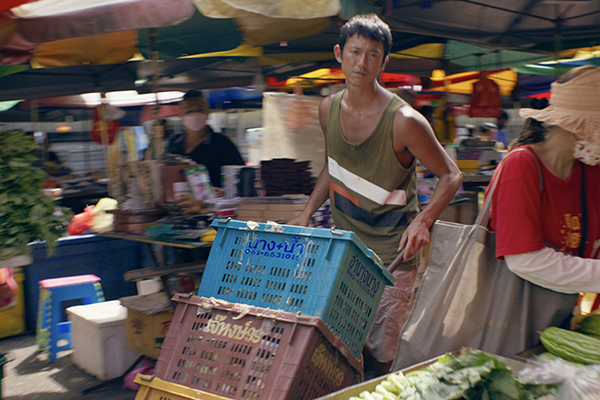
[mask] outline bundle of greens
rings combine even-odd
[[[58,207],[55,200],[41,191],[41,187],[47,174],[39,168],[34,167],[32,163],[36,158],[33,152],[37,147],[32,138],[21,132],[14,131],[0,133],[0,260],[21,254],[27,254],[31,251],[27,245],[33,241],[40,240],[45,241],[50,255],[56,246],[56,240],[63,235],[73,213],[68,209]]]
[[[410,372],[404,375],[401,371],[390,375],[377,385],[375,392],[364,391],[357,397],[352,397],[348,400],[449,400],[456,399],[479,400],[532,400],[551,392],[555,388],[527,388],[520,384],[504,360],[490,356],[480,351],[473,351],[463,355],[455,356],[448,354],[442,357],[432,364],[420,370]]]

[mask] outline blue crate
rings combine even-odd
[[[201,297],[209,297],[261,307],[302,313],[321,318],[333,333],[345,343],[355,357],[359,358],[385,286],[393,284],[394,278],[374,252],[366,247],[354,233],[349,231],[312,228],[285,225],[245,222],[227,219],[213,220],[212,226],[217,232],[206,266],[198,293]]]

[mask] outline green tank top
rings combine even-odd
[[[395,94],[388,102],[378,123],[371,135],[363,142],[359,144],[350,143],[344,137],[340,122],[340,107],[344,90],[332,97],[327,132],[328,167],[330,182],[330,198],[332,215],[337,228],[352,231],[388,265],[397,255],[398,246],[402,234],[419,213],[417,193],[416,160],[407,168],[403,167],[397,159],[393,151],[392,130],[394,116],[397,110],[406,103]],[[417,267],[421,257],[416,255],[403,264],[404,268]]]

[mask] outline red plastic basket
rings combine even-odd
[[[200,297],[189,294],[176,294],[172,299],[178,304],[156,366],[155,375],[164,380],[233,399],[285,399],[310,400],[362,381],[362,361],[357,360],[339,338],[335,337],[319,318],[301,314]]]

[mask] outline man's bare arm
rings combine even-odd
[[[402,237],[399,246],[399,250],[405,249],[404,260],[417,253],[418,249],[429,242],[429,229],[453,198],[462,183],[462,174],[454,162],[448,155],[437,139],[427,120],[415,110],[409,107],[400,107],[394,120],[394,149],[400,153],[408,151],[429,171],[439,178],[430,201],[427,206],[410,225]]]

